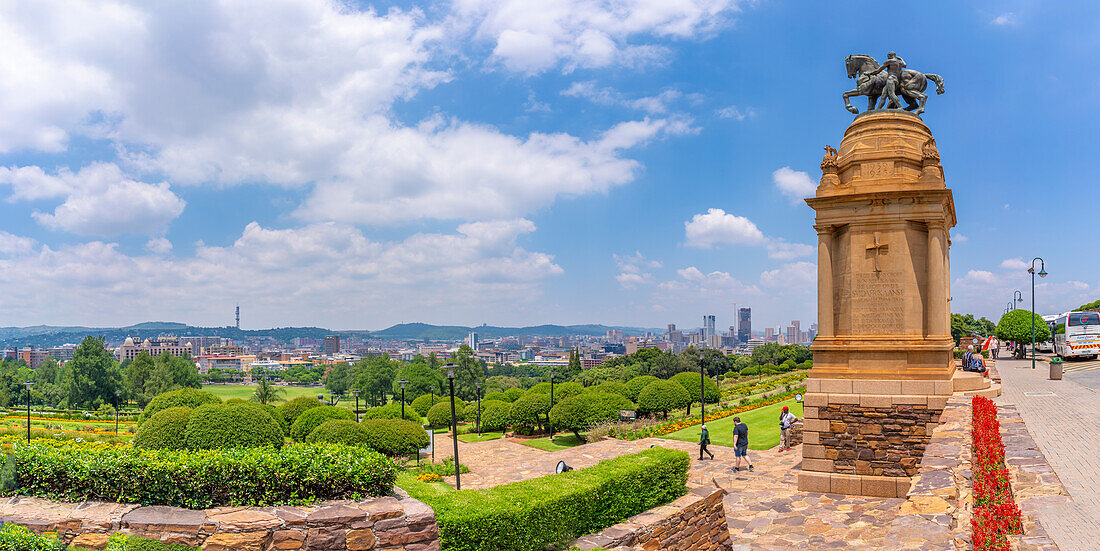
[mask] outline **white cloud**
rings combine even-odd
[[[552,111],[549,103],[538,101],[534,91],[529,89],[528,95],[528,99],[524,106],[526,112],[543,112],[548,113]]]
[[[709,208],[706,214],[697,214],[689,221],[685,223],[686,244],[693,247],[704,248],[710,248],[718,244],[753,245],[763,244],[765,240],[764,235],[754,223],[747,218],[730,213],[726,213],[723,209]]]
[[[780,192],[787,196],[796,204],[806,197],[813,196],[816,191],[816,185],[806,172],[792,170],[791,168],[785,166],[773,172],[773,181]]]
[[[957,234],[952,237],[952,242],[959,244],[969,241],[969,237],[965,235],[961,234]]]
[[[611,87],[599,87],[595,81],[577,81],[561,92],[562,95],[586,99],[594,103],[602,105],[616,105],[638,110],[651,114],[663,114],[667,112],[671,103],[683,97],[683,93],[675,89],[667,89],[656,95],[632,99],[626,98],[623,94]]]
[[[1017,19],[1016,15],[1012,12],[1007,12],[1002,14],[995,17],[991,22],[993,25],[1000,26],[1013,26],[1017,24]]]
[[[759,289],[752,285],[746,285],[729,273],[721,271],[703,272],[694,266],[690,266],[676,271],[680,279],[665,281],[657,285],[659,299],[663,302],[668,302],[678,297],[686,300],[724,295],[736,295],[755,294],[759,293]]]
[[[170,253],[173,247],[172,243],[167,239],[163,237],[158,237],[149,240],[145,246],[146,249],[156,254],[164,255]]]
[[[817,278],[817,267],[815,263],[807,262],[795,262],[783,266],[777,269],[762,272],[760,277],[761,285],[771,288],[809,292],[816,292]]]
[[[167,183],[151,184],[128,179],[114,163],[92,163],[75,173],[63,168],[50,175],[38,166],[0,168],[0,184],[11,185],[13,192],[8,201],[46,199],[64,197],[63,203],[56,207],[52,214],[35,211],[30,215],[43,226],[82,235],[109,237],[125,233],[148,234],[162,230],[184,210],[185,202],[172,192]]]
[[[659,261],[647,259],[637,250],[633,255],[620,255],[614,254],[613,258],[620,273],[615,278],[622,288],[632,289],[642,285],[651,283],[655,280],[651,270],[663,266]]]
[[[536,74],[559,67],[566,73],[578,68],[596,68],[612,66],[632,67],[662,61],[668,57],[666,48],[652,42],[654,38],[691,39],[700,37],[728,24],[739,9],[740,0],[563,0],[544,2],[524,0],[455,0],[453,10],[458,20],[473,28],[475,37],[494,44],[491,60],[510,70],[528,74]]]
[[[790,243],[780,238],[769,238],[766,247],[769,258],[781,260],[788,260],[811,255],[815,252],[814,246],[798,243]]]
[[[33,250],[37,243],[34,239],[15,235],[5,231],[0,230],[0,253],[14,255],[27,253]]]
[[[744,121],[745,119],[754,117],[756,113],[752,107],[748,107],[741,109],[734,105],[732,105],[716,110],[716,115],[724,119],[730,119],[738,121]]]
[[[1011,270],[1025,270],[1029,268],[1029,264],[1019,257],[1006,259],[1000,263],[1000,269]]]
[[[530,302],[541,294],[541,282],[563,272],[550,255],[523,249],[515,243],[520,236],[535,231],[534,224],[523,218],[460,225],[455,233],[416,234],[398,242],[375,242],[353,227],[331,223],[315,224],[296,229],[270,229],[251,222],[232,244],[222,247],[199,244],[194,256],[183,258],[154,254],[129,257],[115,243],[96,242],[53,248],[42,245],[12,260],[0,258],[0,291],[5,298],[5,314],[21,319],[41,320],[44,312],[53,312],[49,319],[58,323],[123,323],[138,319],[156,319],[168,311],[186,321],[211,322],[239,301],[250,317],[269,326],[315,324],[363,328],[365,312],[371,312],[371,323],[389,323],[421,318],[429,309],[435,318],[476,316]],[[7,239],[0,233],[0,247]]]

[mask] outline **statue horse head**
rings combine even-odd
[[[879,65],[873,57],[861,54],[848,55],[845,59],[848,78],[856,78],[857,76],[864,75],[869,72],[879,68]]]

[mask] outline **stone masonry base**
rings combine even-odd
[[[601,548],[619,551],[637,550],[650,551],[664,550],[675,551],[725,551],[731,548],[730,534],[726,521],[723,499],[728,492],[716,486],[704,486],[693,490],[686,495],[667,505],[647,511],[597,533],[580,538],[572,545],[582,550]]]

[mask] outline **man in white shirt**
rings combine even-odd
[[[787,406],[784,406],[780,418],[781,438],[780,451],[790,450],[791,442],[791,428],[798,418],[792,414]]]

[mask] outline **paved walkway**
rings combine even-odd
[[[1002,382],[1002,396],[995,401],[999,404],[1014,405],[1030,433],[1073,500],[1036,511],[1040,522],[1062,551],[1097,549],[1100,541],[1100,406],[1097,391],[1068,378],[1058,381],[1049,381],[1047,364],[1042,363],[1033,371],[1029,361],[1006,360],[1002,356],[997,365]]]

